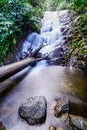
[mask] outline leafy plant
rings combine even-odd
[[[0,13],[1,11],[0,16],[0,62],[10,53],[14,53],[17,45],[17,42],[21,39],[28,33],[29,29],[33,31],[39,31],[40,27],[40,22],[41,10],[33,7],[29,4],[27,0],[2,0],[0,3]]]
[[[87,0],[72,0],[71,4],[72,8],[76,11],[82,10],[83,11],[85,9],[83,8],[87,6]]]
[[[64,9],[70,8],[71,4],[71,0],[46,0],[46,3],[49,3],[47,4],[48,8],[47,6],[48,10],[52,10],[52,11]]]

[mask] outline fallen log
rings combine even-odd
[[[39,61],[44,59],[45,58],[40,58],[36,59],[32,57],[28,57],[30,58],[27,58],[23,60],[10,64],[2,67],[0,67],[0,82],[1,82],[7,79],[15,74],[19,72],[25,68],[29,66],[31,66],[35,63]]]

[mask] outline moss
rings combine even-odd
[[[73,35],[72,33],[72,39],[70,43],[70,49],[72,50],[73,48],[72,55],[72,56],[76,56],[77,58],[77,63],[76,63],[79,68],[84,70],[87,70],[87,69],[85,69],[85,67],[87,63],[87,56],[86,58],[87,52],[87,13],[83,13],[85,14],[80,14],[78,15],[77,13],[77,17],[74,18],[78,20],[72,20],[75,22],[72,22]]]

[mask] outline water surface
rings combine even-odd
[[[42,129],[43,130],[48,129],[49,125],[60,126],[62,125],[59,119],[54,117],[53,110],[53,108],[55,104],[55,99],[64,95],[68,95],[67,96],[70,100],[74,106],[77,110],[77,113],[74,113],[80,115],[87,117],[87,111],[86,113],[87,106],[86,102],[87,96],[86,92],[87,88],[87,78],[85,78],[81,75],[73,70],[70,70],[67,68],[59,66],[38,66],[33,69],[29,71],[29,72],[25,77],[24,79],[21,79],[22,75],[30,68],[28,68],[24,71],[19,73],[19,74],[14,76],[13,79],[10,79],[2,83],[4,85],[12,85],[13,89],[9,90],[9,91],[0,101],[0,120],[3,121],[3,122],[7,128],[7,130],[16,130],[14,129],[23,130],[28,130],[26,129],[33,130],[38,130]],[[46,122],[40,126],[30,126],[23,120],[19,117],[18,113],[18,109],[20,105],[21,102],[26,101],[24,100],[32,96],[41,96],[45,96],[47,100],[47,108],[48,106],[47,117]],[[18,77],[20,77],[19,80],[18,79],[17,81]],[[78,106],[79,104],[80,108]]]

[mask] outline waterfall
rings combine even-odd
[[[27,57],[25,56],[30,56],[31,54],[35,52],[35,50],[41,47],[42,45],[42,49],[40,49],[40,51],[36,54],[41,57],[42,57],[48,54],[49,56],[50,61],[49,63],[55,64],[56,61],[56,64],[60,64],[62,63],[58,60],[55,61],[54,59],[58,59],[59,57],[63,57],[63,51],[62,46],[64,42],[64,41],[63,37],[64,38],[62,34],[62,22],[60,22],[60,18],[61,14],[63,15],[68,12],[67,11],[63,12],[62,11],[58,12],[59,11],[52,12],[47,11],[43,13],[43,17],[41,22],[42,24],[41,31],[40,29],[40,34],[39,34],[35,32],[32,33],[28,35],[24,42],[23,43],[21,50],[22,59],[23,58]],[[54,60],[54,62],[50,62],[52,61]]]

